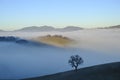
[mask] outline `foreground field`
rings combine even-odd
[[[47,75],[47,76],[32,78],[26,79],[23,80],[120,80],[120,62],[115,62],[117,63],[112,63],[100,65],[95,66],[86,68],[79,69],[78,72],[73,71],[69,71],[55,74],[51,75]]]

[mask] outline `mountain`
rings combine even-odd
[[[120,25],[114,25],[116,26],[111,26],[107,27],[97,28],[98,29],[120,29]]]
[[[23,79],[24,80],[120,80],[120,62],[113,62],[115,63],[111,63],[99,65],[85,68],[79,69],[76,73],[75,71],[71,71],[63,72],[51,75],[44,76],[40,77],[33,78]]]
[[[60,31],[75,31],[83,29],[83,28],[78,27],[74,26],[67,26],[67,27],[60,29],[57,30]]]
[[[27,27],[17,30],[14,31],[20,31],[27,32],[25,31],[29,32],[33,31],[32,32],[36,31],[34,32],[45,31],[65,31],[63,32],[68,31],[74,31],[84,29],[82,28],[73,26],[69,26],[64,28],[55,28],[51,26],[39,26],[41,27],[34,26],[30,26],[32,27]]]
[[[114,29],[119,28],[120,30],[120,25],[118,25],[114,26],[106,27],[106,29]]]
[[[35,26],[30,26],[32,27],[27,27],[17,30],[14,31],[31,31],[29,32],[34,31],[52,31],[56,29],[50,26],[43,26],[39,27]]]

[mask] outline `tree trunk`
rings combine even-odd
[[[77,66],[75,66],[75,70],[77,73]]]

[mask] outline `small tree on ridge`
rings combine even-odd
[[[83,63],[83,59],[78,55],[74,55],[72,56],[71,56],[68,62],[72,67],[74,67],[76,72],[77,72],[78,66]]]

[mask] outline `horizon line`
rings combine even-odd
[[[0,30],[5,31],[12,31],[19,30],[24,28],[33,27],[40,27],[38,28],[43,27],[52,27],[56,29],[61,29],[59,28],[63,29],[61,28],[72,27],[77,27],[85,29],[91,29],[104,28],[115,26],[119,26],[120,24],[115,25],[107,26],[101,27],[103,26],[99,27],[84,27],[69,25],[71,26],[59,27],[51,26],[47,25],[35,26],[30,26],[22,27],[15,29],[10,29],[12,30],[8,29],[0,29]]]

